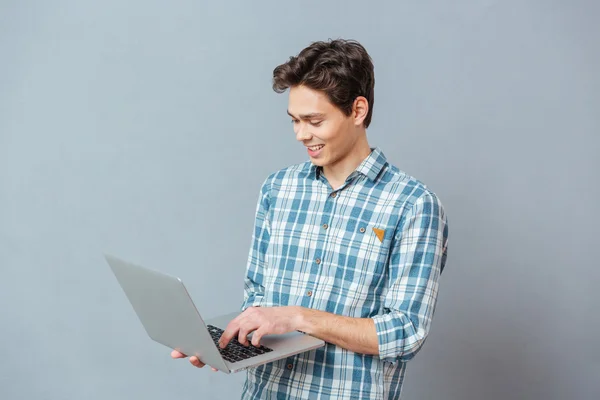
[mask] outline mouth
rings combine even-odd
[[[317,145],[315,146],[307,146],[308,149],[314,152],[318,151],[324,147],[324,145]]]

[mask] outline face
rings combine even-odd
[[[366,112],[364,108],[366,99],[360,97],[355,101],[353,110],[350,116],[346,116],[343,112],[330,102],[326,94],[303,86],[295,86],[290,89],[289,96],[288,113],[291,117],[296,139],[306,146],[308,154],[313,164],[324,167],[333,166],[359,150],[361,136],[365,132],[363,122]]]

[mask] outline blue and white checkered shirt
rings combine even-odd
[[[439,277],[445,265],[448,231],[445,212],[437,196],[422,183],[388,163],[380,148],[375,148],[338,189],[333,191],[319,168],[308,161],[279,171],[268,177],[262,186],[257,208],[255,227],[248,260],[242,311],[251,306],[281,306],[296,305],[350,317],[374,319],[379,345],[379,356],[359,354],[328,343],[322,348],[249,369],[242,397],[249,399],[396,399],[400,396],[406,364],[421,348],[429,332],[437,298]]]

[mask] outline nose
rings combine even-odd
[[[308,125],[303,123],[299,123],[295,126],[295,130],[296,138],[299,141],[306,141],[311,139],[312,137],[307,126]]]

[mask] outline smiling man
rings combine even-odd
[[[448,231],[445,213],[438,197],[424,184],[391,164],[380,149],[369,147],[366,131],[372,118],[374,99],[374,75],[372,61],[363,46],[354,41],[334,40],[314,43],[273,70],[273,89],[280,93],[289,89],[288,110],[297,140],[306,147],[309,160],[276,172],[269,176],[262,186],[258,200],[254,233],[246,270],[243,312],[229,324],[221,338],[222,348],[234,338],[247,345],[250,332],[253,344],[258,346],[263,335],[302,331],[324,340],[325,347],[249,369],[242,396],[246,399],[397,399],[400,395],[407,362],[421,349],[429,333],[438,293],[439,278],[446,261]],[[200,368],[204,365],[195,357],[191,357],[192,364]],[[174,351],[176,359],[184,356]]]

